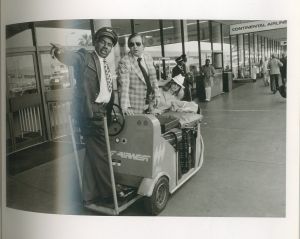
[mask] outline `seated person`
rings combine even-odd
[[[198,106],[195,102],[181,101],[182,97],[183,99],[184,91],[184,85],[183,87],[184,78],[183,76],[179,74],[171,79],[171,80],[162,87],[160,89],[160,99],[159,103],[156,108],[152,107],[151,112],[155,114],[160,114],[166,111],[186,112],[195,113],[199,113],[199,108]]]

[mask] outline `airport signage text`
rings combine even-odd
[[[287,20],[282,20],[280,21],[257,21],[245,23],[238,24],[232,25],[230,27],[230,35],[234,35],[239,34],[254,32],[271,30],[273,29],[286,28],[287,26]]]

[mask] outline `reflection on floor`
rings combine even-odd
[[[285,161],[286,100],[278,94],[272,95],[268,87],[263,87],[262,81],[245,83],[232,91],[216,97],[209,103],[200,102],[204,118],[201,129],[205,145],[205,156],[203,168],[170,198],[166,208],[160,215],[165,216],[241,217],[285,217]],[[74,161],[73,154],[67,150],[66,143],[61,142],[52,153],[37,147],[32,160],[42,162],[42,164],[16,171],[9,162],[11,173],[7,178],[7,205],[13,208],[37,212],[68,214],[98,215],[83,208]],[[126,210],[122,215],[145,215],[142,201],[139,201]],[[44,160],[48,157],[55,158],[56,160]],[[80,150],[80,155],[83,156],[85,150]]]

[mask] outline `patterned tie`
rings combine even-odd
[[[105,72],[107,84],[107,86],[110,93],[112,90],[112,78],[111,73],[109,67],[105,58],[103,60]]]
[[[150,95],[153,91],[150,81],[149,77],[145,69],[142,65],[141,62],[142,58],[138,58],[138,60],[137,58],[138,64],[141,70],[144,77],[146,83],[147,89],[146,104],[149,104],[149,102],[150,98],[149,100]]]

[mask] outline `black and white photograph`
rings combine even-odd
[[[254,21],[244,20],[152,20],[120,19],[113,20],[86,19],[82,20],[57,20],[14,24],[6,27],[7,59],[7,207],[36,212],[77,215],[176,216],[221,217],[285,217],[286,123],[287,20]]]
[[[1,18],[1,105],[2,211],[3,238],[67,238],[151,238],[155,237],[224,239],[257,238],[271,239],[296,238],[296,225],[299,220],[299,131],[300,120],[296,63],[295,29],[296,21],[292,16],[291,0],[276,7],[265,2],[260,7],[254,2],[233,8],[225,3],[196,4],[194,0],[184,3],[167,1],[156,7],[157,1],[127,3],[96,3],[92,0],[72,6],[65,3],[42,3],[30,0],[23,10],[4,0],[0,3],[6,12]]]

